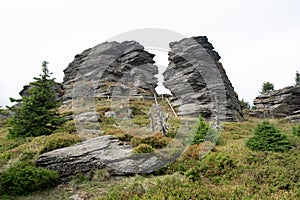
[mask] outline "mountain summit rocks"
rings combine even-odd
[[[82,97],[86,96],[93,97],[120,96],[143,96],[152,95],[157,84],[157,79],[154,75],[158,73],[158,69],[157,66],[153,65],[154,61],[153,59],[154,55],[144,50],[144,47],[137,42],[133,41],[126,41],[121,43],[117,42],[104,42],[92,48],[85,50],[80,54],[76,55],[75,58],[64,71],[65,75],[63,82],[64,88],[65,88],[64,101],[68,101],[75,97]]]
[[[173,93],[172,105],[178,108],[178,114],[182,115],[197,116],[201,113],[204,117],[213,119],[217,117],[221,120],[228,121],[238,121],[242,119],[242,114],[237,95],[231,83],[228,78],[222,65],[219,61],[220,57],[212,45],[205,36],[197,36],[199,37],[186,38],[179,41],[170,43],[169,65],[164,73],[164,85]],[[155,75],[158,74],[158,69],[153,60],[154,55],[144,50],[143,46],[136,41],[114,42],[104,42],[92,48],[84,50],[81,54],[76,55],[74,59],[64,71],[65,75],[63,83],[64,91],[63,101],[67,103],[77,98],[86,97],[122,97],[126,96],[131,97],[137,96],[142,97],[149,96],[153,97],[158,81]]]
[[[66,105],[72,101],[72,109],[78,134],[85,136],[89,133],[92,137],[85,141],[74,146],[56,150],[42,154],[37,161],[37,165],[59,171],[63,179],[68,179],[68,177],[77,173],[85,173],[93,169],[107,168],[111,175],[127,175],[153,172],[180,155],[175,148],[171,145],[169,149],[163,149],[161,154],[154,153],[137,155],[131,153],[133,148],[129,143],[125,145],[113,136],[97,136],[101,128],[99,124],[99,113],[91,109],[95,97],[121,97],[121,101],[125,97],[131,98],[140,96],[153,98],[158,81],[155,76],[158,72],[158,68],[154,64],[154,55],[144,50],[143,46],[134,41],[126,41],[121,43],[115,42],[105,42],[84,51],[75,58],[64,71],[65,75],[63,83],[64,91],[63,100]],[[237,96],[228,78],[222,65],[219,61],[220,57],[205,37],[194,37],[184,39],[178,42],[170,43],[171,50],[169,54],[170,63],[164,74],[164,85],[172,91],[173,97],[171,103],[178,108],[179,115],[186,115],[198,117],[200,113],[207,118],[216,118],[226,121],[237,121],[243,118]],[[106,113],[107,116],[115,116],[116,112]],[[120,102],[121,110],[127,107]],[[129,109],[124,112],[129,113]]]
[[[242,119],[242,113],[237,96],[231,83],[228,78],[222,65],[219,61],[220,57],[212,45],[205,36],[197,36],[199,37],[186,38],[179,41],[170,43],[169,61],[170,61],[169,65],[164,73],[164,85],[172,92],[173,96],[172,102],[173,106],[178,108],[179,115],[187,115],[197,117],[200,113],[206,118],[218,118],[225,121],[238,121]]]

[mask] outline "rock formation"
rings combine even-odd
[[[286,117],[287,118],[292,120],[290,121],[300,121],[300,86],[290,86],[282,89],[273,91],[269,93],[261,95],[255,98],[253,105],[254,105],[255,109],[250,114],[250,115],[261,118],[266,118],[271,117],[278,118],[282,118]]]
[[[153,76],[158,73],[158,70],[154,63],[153,59],[154,55],[149,53],[138,43],[134,41],[126,41],[121,43],[115,42],[105,42],[84,51],[80,54],[75,56],[75,58],[64,71],[65,75],[63,83],[65,90],[64,100],[66,101],[76,97],[92,96],[96,97],[111,96],[126,96],[151,95],[157,84],[157,78]]]
[[[63,80],[64,92],[63,100],[64,104],[68,104],[72,99],[72,106],[76,127],[79,134],[85,138],[89,138],[98,133],[101,128],[97,120],[98,113],[93,110],[94,103],[94,97],[117,97],[121,100],[127,97],[153,96],[158,81],[154,75],[158,73],[158,68],[154,64],[153,55],[144,50],[144,47],[137,42],[133,41],[126,41],[121,43],[115,42],[104,42],[92,48],[85,50],[80,54],[75,56],[75,58],[64,71],[65,75]]]
[[[157,84],[157,79],[153,76],[159,72],[153,61],[154,54],[147,53],[139,43],[133,41],[119,42],[106,42],[84,51],[80,55],[76,55],[74,61],[64,70],[65,74],[63,85],[65,89],[63,99],[66,105],[72,100],[72,107],[77,130],[95,135],[99,132],[98,113],[90,109],[90,105],[94,103],[94,97],[133,96],[153,96],[154,90]],[[228,121],[237,121],[242,118],[241,111],[236,94],[222,66],[218,61],[220,57],[213,49],[212,45],[208,42],[206,37],[195,37],[191,39],[185,39],[170,44],[171,50],[169,54],[170,63],[165,73],[165,84],[173,94],[172,104],[178,107],[179,115],[190,115],[198,117],[200,113],[206,117],[214,117]],[[37,160],[37,164],[46,168],[60,171],[62,179],[66,179],[70,176],[80,172],[84,173],[93,169],[106,168],[113,175],[126,175],[152,172],[159,169],[171,160],[176,159],[183,150],[174,145],[161,150],[162,154],[157,155],[158,152],[140,155],[132,154],[132,147],[122,143],[112,136],[100,136],[71,147],[56,150],[42,154]],[[118,112],[106,112],[105,116],[115,116]],[[156,121],[153,116],[161,116],[153,111],[152,121]],[[85,128],[85,124],[94,128],[90,129]],[[130,113],[129,110],[124,110],[126,114]],[[155,125],[152,123],[153,130]]]
[[[220,57],[218,53],[214,49],[211,43],[208,42],[207,37],[194,37],[183,39],[177,42],[170,43],[169,61],[170,61],[169,65],[164,73],[164,85],[173,93],[172,105],[178,108],[179,115],[184,115],[197,116],[200,114],[207,118],[215,118],[219,117],[220,120],[231,121],[238,121],[242,119],[242,114],[237,95],[234,91],[233,87],[227,76],[225,71],[222,65],[219,61]]]
[[[160,168],[166,164],[166,160],[163,160],[163,156],[158,156],[154,153],[142,154],[132,154],[132,147],[129,145],[120,144],[120,141],[110,136],[100,136],[77,145],[56,150],[42,154],[37,161],[37,165],[50,169],[59,171],[62,180],[67,180],[69,176],[79,173],[85,173],[91,170],[96,169],[106,168],[111,175],[129,175],[142,173],[143,174],[152,172]]]

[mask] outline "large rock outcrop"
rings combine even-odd
[[[69,176],[79,173],[85,173],[91,170],[96,169],[106,168],[111,175],[122,175],[143,174],[152,172],[164,166],[167,162],[164,158],[153,153],[143,154],[132,154],[132,146],[121,144],[121,142],[112,136],[101,136],[96,138],[88,140],[82,143],[77,145],[56,150],[42,154],[37,161],[37,165],[50,169],[59,171],[62,180],[67,180]]]
[[[291,119],[291,121],[300,121],[300,86],[290,86],[282,89],[273,91],[256,97],[253,104],[255,108],[255,110],[250,113],[253,116],[261,118],[267,118],[271,117],[278,118],[286,118],[284,117]]]
[[[94,96],[94,97],[113,96],[141,96],[152,95],[157,84],[157,78],[153,76],[158,73],[158,68],[154,64],[153,55],[144,50],[144,47],[137,42],[133,41],[126,41],[121,43],[115,42],[105,42],[84,51],[80,54],[75,56],[75,58],[64,71],[65,75],[63,82],[65,90],[64,100],[67,101],[75,97]]]
[[[219,61],[220,57],[218,53],[214,49],[211,43],[209,43],[207,37],[203,37],[198,37],[186,38],[176,42],[170,43],[169,61],[170,61],[169,65],[164,73],[164,85],[172,92],[173,96],[172,103],[174,107],[177,107],[180,115],[198,116],[200,114],[207,118],[219,118],[220,120],[231,121],[238,121],[242,119],[242,114],[237,95],[231,83],[228,78],[222,65]]]

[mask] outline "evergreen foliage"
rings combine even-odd
[[[56,171],[52,171],[47,169],[36,167],[33,163],[23,162],[25,163],[20,163],[10,168],[6,171],[0,176],[0,194],[18,195],[22,195],[27,194],[34,191],[49,188],[54,186],[58,183],[59,177],[59,173]]]
[[[242,110],[250,110],[251,107],[250,106],[249,102],[244,101],[244,99],[243,99],[239,101],[239,103],[241,107]]]
[[[294,127],[293,126],[292,132],[295,136],[299,136],[300,138],[300,123],[298,126]]]
[[[254,132],[254,136],[246,141],[246,146],[250,148],[251,150],[264,151],[284,152],[289,150],[291,147],[291,145],[289,141],[286,136],[280,133],[278,129],[273,126],[275,125],[270,124],[267,120],[262,123],[257,125],[257,126]]]
[[[261,92],[259,93],[264,94],[265,94],[274,90],[274,84],[269,82],[264,82],[262,86]]]
[[[209,126],[205,121],[204,117],[200,115],[198,119],[197,126],[196,134],[193,140],[192,144],[199,144],[205,141],[205,138],[208,132],[209,128]]]
[[[24,137],[33,136],[48,135],[58,128],[63,122],[63,118],[59,116],[58,109],[60,103],[57,99],[57,96],[54,90],[54,79],[49,78],[52,73],[50,73],[47,66],[48,62],[44,61],[42,64],[42,74],[38,77],[34,77],[35,81],[30,83],[29,95],[17,100],[11,98],[11,101],[19,103],[18,105],[8,108],[14,112],[14,117],[8,121],[11,127],[9,131],[9,138]]]
[[[216,176],[223,175],[230,172],[232,169],[236,167],[236,162],[228,156],[221,153],[218,153],[214,152],[212,153],[211,153],[202,160],[197,165],[190,169],[185,172],[185,176],[193,181],[201,180],[202,175],[203,176],[208,177],[212,177]]]

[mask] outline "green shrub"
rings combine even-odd
[[[62,125],[63,126],[59,128],[56,132],[66,132],[70,134],[75,133],[77,133],[77,128],[76,128],[74,120],[69,120],[71,121],[67,121]]]
[[[24,162],[16,165],[10,168],[6,171],[0,176],[0,194],[17,195],[22,195],[27,194],[34,191],[49,188],[55,186],[58,182],[59,178],[59,174],[57,171],[53,171],[35,166],[33,163]]]
[[[193,140],[192,144],[199,144],[203,142],[204,142],[206,136],[208,132],[209,126],[205,121],[205,119],[200,114],[197,124],[196,134]]]
[[[45,146],[41,149],[40,153],[43,153],[51,151],[57,149],[70,146],[75,144],[81,141],[79,136],[77,135],[65,134],[63,135],[57,135],[59,136],[49,138],[49,140],[47,140]]]
[[[257,125],[257,126],[254,132],[254,136],[246,141],[246,146],[250,148],[251,150],[264,151],[284,152],[289,150],[291,147],[291,145],[286,136],[280,133],[278,129],[267,121],[265,121],[262,123]]]
[[[157,133],[153,135],[148,137],[133,137],[130,142],[133,146],[136,146],[140,144],[147,144],[151,146],[156,149],[160,149],[168,145],[171,140],[170,138],[165,137],[160,134],[162,133]]]
[[[199,163],[200,168],[198,169],[206,176],[215,176],[224,174],[230,171],[234,168],[236,167],[235,161],[228,156],[218,152],[213,152],[209,154]]]
[[[129,142],[130,142],[133,137],[132,135],[125,133],[121,134],[118,134],[114,136],[121,141],[126,142],[124,141]]]
[[[139,145],[133,149],[132,153],[135,154],[149,153],[154,152],[154,150],[150,145],[146,144],[141,144]]]
[[[300,137],[300,123],[297,127],[293,127],[292,131],[293,135],[298,136]]]
[[[192,145],[187,148],[182,155],[182,158],[188,160],[192,159],[197,160],[201,159],[200,158],[200,155],[199,154],[201,150],[202,146],[202,144],[197,144],[199,145]]]
[[[210,178],[216,176],[223,175],[230,172],[232,169],[236,167],[235,161],[228,156],[221,153],[219,153],[213,152],[209,154],[202,160],[197,165],[190,169],[185,173],[186,177],[194,181],[199,180],[201,179],[201,175]]]
[[[142,127],[145,127],[149,125],[150,123],[149,117],[146,115],[140,115],[136,116],[132,119],[134,123]]]
[[[273,191],[284,190],[289,190],[293,188],[299,188],[300,184],[300,178],[299,163],[300,165],[299,156],[299,152],[294,149],[287,153],[280,153],[267,151],[265,152],[251,152],[250,156],[248,156],[247,161],[247,172],[249,183],[252,179],[257,185],[268,185],[269,189]]]
[[[185,172],[185,176],[189,179],[193,181],[198,181],[202,179],[200,172],[198,167],[192,167],[192,168],[188,170]]]

